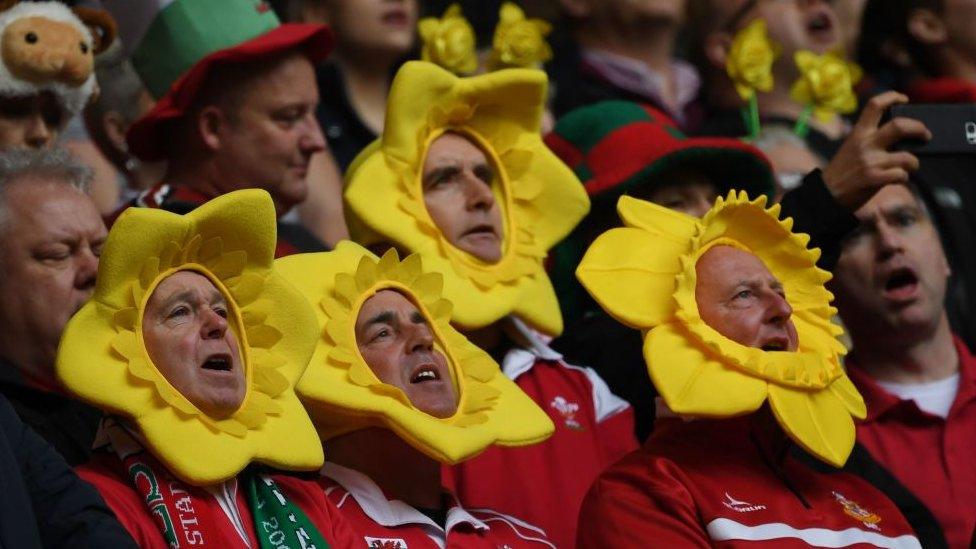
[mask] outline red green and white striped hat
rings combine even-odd
[[[676,183],[664,177],[673,168],[691,168],[707,176],[722,197],[731,189],[745,190],[752,198],[764,193],[771,199],[775,189],[772,170],[764,154],[758,149],[735,138],[719,137],[686,137],[667,115],[649,106],[623,100],[608,100],[575,109],[559,119],[553,131],[545,137],[545,143],[578,175],[591,199],[591,210],[571,235],[552,250],[550,276],[559,296],[563,316],[569,324],[587,310],[596,306],[576,279],[575,271],[596,230],[604,230],[601,224],[611,217],[616,220],[616,205],[619,197],[635,188]]]
[[[771,198],[774,192],[774,177],[766,156],[758,149],[738,139],[723,137],[686,137],[667,115],[649,106],[627,101],[609,100],[582,107],[568,113],[559,119],[553,131],[545,139],[547,145],[576,173],[592,199],[611,198],[614,205],[618,196],[639,185],[666,183],[656,178],[667,169],[678,167],[692,168],[708,176],[722,196],[731,189],[746,190],[752,198],[764,193]]]
[[[132,63],[150,94],[158,100],[155,107],[130,127],[127,138],[131,152],[145,160],[163,160],[166,153],[164,144],[169,123],[182,117],[192,105],[201,87],[214,67],[223,64],[256,61],[293,49],[303,51],[314,64],[325,58],[335,44],[332,32],[327,26],[310,24],[281,24],[268,2],[252,0],[103,0],[102,4],[117,20],[121,40],[130,51]]]

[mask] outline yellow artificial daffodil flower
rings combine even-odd
[[[422,42],[421,59],[434,63],[456,74],[464,75],[474,73],[478,67],[475,36],[473,28],[463,15],[460,5],[455,3],[448,8],[441,18],[427,17],[420,20],[418,24],[418,31]]]
[[[315,470],[324,460],[313,426],[293,390],[314,349],[317,336],[314,313],[302,295],[272,268],[276,237],[276,215],[271,197],[262,190],[243,190],[221,196],[182,216],[158,209],[128,208],[115,222],[103,248],[94,296],[69,322],[63,335],[55,372],[69,392],[103,410],[130,418],[155,456],[180,479],[195,485],[210,485],[233,477],[254,459],[282,469]],[[229,418],[211,418],[175,389],[154,365],[146,349],[142,333],[143,315],[152,293],[161,281],[178,271],[192,271],[207,277],[228,301],[228,324],[238,338],[248,388],[240,408]]]
[[[326,440],[351,431],[376,426],[390,429],[428,455],[444,463],[457,463],[480,452],[490,445],[517,446],[533,444],[549,437],[554,429],[551,420],[528,396],[503,374],[490,356],[465,338],[450,325],[452,305],[440,295],[442,283],[441,274],[423,272],[420,255],[411,255],[401,262],[393,249],[379,259],[357,244],[344,240],[332,252],[291,256],[277,260],[277,267],[314,304],[322,330],[314,357],[297,390],[313,417],[321,438]],[[401,389],[380,381],[359,352],[355,328],[360,309],[367,300],[381,291],[391,289],[407,297],[423,315],[434,336],[435,346],[446,358],[459,399],[457,412],[450,418],[438,418],[416,409]]]
[[[765,20],[760,18],[753,21],[747,26],[737,33],[733,40],[726,62],[726,71],[741,98],[748,101],[757,91],[768,92],[772,89],[774,83],[772,69],[773,63],[780,54],[780,47],[768,37]]]
[[[551,31],[551,25],[544,20],[535,18],[527,19],[522,9],[514,3],[505,2],[500,9],[499,22],[495,29],[493,40],[493,46],[488,65],[490,70],[497,70],[503,68],[534,68],[552,58],[552,51],[545,38]]]
[[[840,467],[846,460],[856,439],[852,417],[863,418],[866,413],[865,403],[843,370],[840,361],[845,349],[836,337],[842,330],[830,321],[837,310],[830,306],[831,295],[823,285],[831,276],[815,266],[820,251],[807,249],[808,236],[791,232],[792,220],[779,221],[779,204],[767,210],[765,196],[751,202],[745,194],[732,191],[700,220],[651,203],[624,196],[617,205],[625,227],[607,231],[591,245],[577,271],[578,278],[600,305],[619,321],[644,332],[644,355],[652,380],[667,405],[677,414],[708,417],[729,417],[754,412],[766,401],[785,432],[802,447],[827,463]],[[697,261],[711,246],[731,245],[756,255],[782,284],[799,338],[797,351],[771,351],[745,346],[724,337],[702,320],[696,303]]]
[[[807,51],[800,51],[795,54],[794,58],[801,75],[791,88],[791,98],[804,105],[813,105],[814,114],[819,120],[828,121],[837,113],[847,114],[855,111],[857,107],[857,98],[853,88],[862,77],[862,70],[857,64],[846,60],[841,51],[833,51],[820,55]]]
[[[587,212],[590,203],[583,187],[572,171],[543,143],[539,130],[546,96],[546,76],[541,70],[507,69],[467,78],[459,78],[433,64],[414,61],[404,64],[393,81],[387,108],[386,125],[382,137],[363,150],[347,171],[345,195],[351,238],[364,245],[391,243],[406,251],[420,253],[427,268],[444,276],[444,296],[455,305],[454,322],[467,330],[486,326],[512,313],[537,329],[554,336],[563,330],[557,298],[542,263],[548,249],[564,238]],[[453,246],[438,228],[426,208],[421,174],[430,144],[449,130],[470,139],[485,155],[494,169],[493,192],[501,209],[504,231],[501,260],[489,264]]]

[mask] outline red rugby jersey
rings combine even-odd
[[[786,446],[762,436],[753,423],[753,415],[733,419],[685,421],[677,418],[658,419],[654,432],[642,448],[626,457],[602,474],[588,494],[581,510],[578,545],[580,549],[612,547],[616,549],[653,547],[748,548],[764,546],[786,549],[815,546],[864,548],[873,547],[916,549],[921,547],[913,531],[896,507],[879,491],[857,476],[835,470],[825,472],[797,459]]]
[[[513,325],[527,345],[509,352],[503,361],[502,371],[548,413],[556,427],[552,438],[535,445],[517,448],[492,447],[479,456],[444,471],[445,484],[454,491],[466,507],[490,508],[522,518],[541,527],[558,547],[573,547],[580,505],[591,484],[604,469],[637,447],[633,424],[633,411],[629,404],[611,393],[605,382],[592,369],[569,365],[563,361],[561,355],[549,348],[544,338],[513,317]]]

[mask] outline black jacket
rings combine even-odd
[[[91,454],[92,443],[102,414],[99,410],[63,395],[40,390],[28,385],[16,367],[0,358],[0,391],[6,398],[24,423],[28,425],[58,451],[69,465],[74,466],[87,462]]]
[[[92,548],[132,548],[136,546],[93,487],[80,479],[53,448],[22,421],[6,399],[0,395],[0,497],[0,548],[27,549],[45,547]]]

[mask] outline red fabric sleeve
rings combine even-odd
[[[608,467],[626,455],[640,447],[634,433],[634,410],[629,405],[627,408],[606,418],[598,424],[599,432],[599,439],[606,457],[604,468]]]
[[[700,523],[693,498],[678,478],[668,473],[666,464],[656,463],[657,470],[653,482],[642,465],[628,459],[605,473],[596,481],[584,500],[579,520],[577,548],[582,549],[668,547],[695,548],[711,548],[712,544]]]

